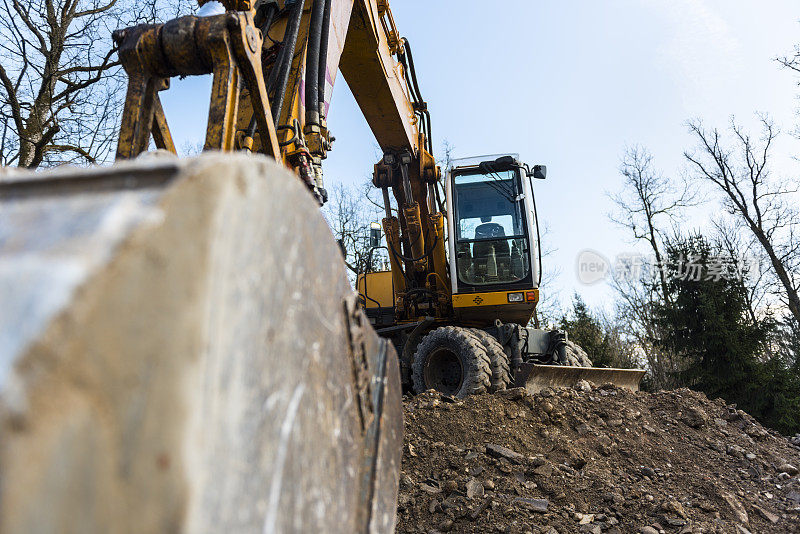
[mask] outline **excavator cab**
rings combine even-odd
[[[427,277],[439,283],[446,279],[447,291],[435,293],[433,282],[425,288],[397,288],[394,269],[412,258],[397,251],[393,271],[365,273],[358,277],[358,289],[367,315],[380,334],[392,339],[400,355],[401,373],[405,386],[419,392],[432,388],[457,397],[515,386],[535,391],[548,386],[573,384],[582,379],[637,389],[643,370],[595,369],[585,351],[569,340],[564,331],[539,329],[535,319],[541,280],[541,247],[533,185],[533,179],[545,179],[546,167],[522,164],[514,153],[455,160],[444,176],[447,258],[441,270],[436,270]],[[435,295],[446,300],[446,306],[428,306],[425,310],[446,310],[440,314],[414,313],[411,297]],[[391,240],[392,221],[387,215],[387,240]],[[401,281],[410,280],[411,269],[405,269]],[[388,249],[394,252],[399,247],[390,243]]]
[[[447,215],[449,235],[449,253],[454,313],[459,320],[491,326],[498,320],[526,325],[531,319],[538,299],[540,264],[539,244],[536,213],[528,167],[520,163],[516,154],[456,160],[447,173],[446,182]]]

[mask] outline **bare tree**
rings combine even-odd
[[[685,180],[670,179],[654,167],[652,156],[645,147],[633,146],[625,149],[620,168],[623,184],[621,192],[610,196],[618,210],[608,216],[612,221],[629,230],[634,240],[646,242],[653,255],[652,261],[644,258],[631,259],[631,265],[623,266],[622,272],[616,272],[611,284],[617,295],[616,321],[624,327],[625,338],[640,350],[650,372],[653,387],[657,389],[674,387],[676,375],[682,365],[680,356],[662,350],[658,341],[663,337],[655,317],[657,305],[669,303],[670,296],[666,271],[664,267],[665,258],[663,250],[666,236],[683,219],[685,210],[699,202],[698,197]]]
[[[347,187],[341,184],[336,184],[329,192],[329,199],[323,208],[323,213],[335,238],[345,250],[345,264],[354,275],[383,266],[377,265],[383,257],[380,253],[370,253],[369,234],[370,224],[378,221],[383,209],[371,197],[375,188],[369,187]]]
[[[776,58],[776,61],[783,66],[790,69],[800,73],[800,45],[795,45],[794,50],[788,55]]]
[[[540,299],[537,304],[533,321],[534,326],[543,328],[554,327],[559,318],[563,316],[563,307],[561,301],[561,294],[557,287],[556,282],[562,273],[561,266],[551,261],[558,249],[554,247],[548,237],[552,235],[552,230],[548,222],[542,222],[540,240],[542,265],[540,265],[541,272]]]
[[[642,353],[636,359],[643,359],[650,374],[650,384],[653,389],[670,389],[678,386],[677,374],[683,367],[682,358],[663,349],[659,342],[665,337],[656,316],[658,306],[664,302],[660,284],[654,281],[646,264],[641,270],[631,269],[630,276],[615,276],[610,283],[617,294],[615,323],[619,325],[625,340]]]
[[[731,261],[739,262],[737,275],[740,277],[738,287],[746,303],[750,320],[754,324],[769,311],[770,307],[768,300],[769,286],[767,276],[767,270],[763,264],[763,255],[759,254],[757,241],[745,232],[741,232],[741,222],[728,216],[712,218],[712,224],[716,231],[716,241]],[[759,265],[753,265],[749,260],[755,260]]]
[[[797,188],[785,182],[771,178],[769,167],[771,151],[778,132],[772,121],[767,116],[759,116],[762,127],[760,138],[754,140],[732,119],[730,128],[732,140],[728,146],[718,129],[707,130],[700,121],[690,122],[689,127],[699,143],[695,152],[686,152],[685,156],[694,170],[697,178],[711,184],[722,196],[726,210],[754,239],[767,259],[774,277],[773,292],[789,310],[796,322],[800,320],[800,217],[793,201]]]
[[[667,177],[653,167],[653,157],[646,148],[639,146],[626,148],[619,171],[623,178],[623,190],[611,197],[619,211],[610,215],[612,221],[630,230],[635,240],[645,240],[653,253],[657,267],[663,263],[662,247],[664,240],[664,233],[682,218],[684,209],[697,204],[697,197],[686,181],[678,182]],[[668,298],[667,283],[663,269],[658,269],[660,297],[664,299]]]
[[[191,8],[188,0],[174,2],[121,0],[0,0],[0,134],[0,164],[33,168],[67,162],[82,163],[105,162],[113,151],[125,83],[110,36],[115,28],[172,17]]]

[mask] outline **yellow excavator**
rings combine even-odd
[[[373,185],[382,190],[385,213],[383,223],[391,271],[361,274],[357,281],[361,302],[378,333],[391,339],[399,353],[404,384],[418,392],[433,388],[458,397],[517,386],[534,390],[584,379],[599,383],[613,382],[626,387],[637,388],[643,371],[594,369],[584,351],[568,340],[565,332],[529,328],[539,296],[541,253],[532,179],[545,179],[546,166],[522,164],[514,154],[456,161],[443,178],[433,154],[430,111],[422,97],[409,42],[398,33],[387,1],[319,0],[311,4],[266,2],[227,2],[230,13],[206,18],[186,17],[161,26],[141,26],[115,33],[122,62],[130,77],[117,158],[132,158],[148,149],[151,131],[157,148],[175,151],[158,95],[171,77],[212,72],[214,77],[205,149],[212,150],[248,150],[273,156],[295,172],[321,204],[327,200],[321,165],[333,141],[326,120],[330,92],[337,70],[341,71],[384,154],[374,170]]]
[[[416,182],[405,168],[403,156],[389,151],[375,168],[374,185],[383,188],[386,216],[383,220],[390,271],[360,273],[356,282],[363,307],[378,333],[392,340],[400,356],[404,386],[418,392],[433,389],[458,397],[520,386],[534,392],[549,386],[569,386],[583,379],[596,383],[611,383],[635,390],[644,373],[640,370],[593,368],[585,351],[567,339],[566,332],[527,326],[534,320],[541,279],[541,250],[533,180],[546,178],[546,166],[522,164],[516,155],[494,155],[453,161],[444,178],[442,200],[437,177]],[[392,188],[398,209],[393,208],[387,190]]]
[[[583,378],[636,388],[642,371],[594,369],[564,333],[529,327],[539,296],[541,257],[532,179],[545,179],[546,167],[524,165],[512,154],[455,161],[443,176],[433,155],[430,114],[419,90],[410,43],[398,34],[387,0],[202,0],[199,15],[118,30],[112,36],[129,79],[115,166],[9,175],[0,180],[0,481],[0,532],[391,532],[394,526],[402,440],[401,386],[459,396],[517,386],[569,385]],[[344,76],[384,155],[374,168],[373,184],[382,190],[386,216],[383,221],[390,271],[359,273],[357,296],[348,283],[340,252],[317,208],[326,198],[322,164],[334,141],[326,119],[337,72]],[[177,152],[159,96],[173,77],[213,75],[204,155],[183,161],[168,154]]]

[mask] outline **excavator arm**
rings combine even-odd
[[[443,202],[436,196],[440,173],[432,153],[430,114],[419,90],[410,44],[399,35],[387,0],[319,0],[273,1],[230,0],[223,2],[228,12],[207,18],[184,17],[163,25],[141,26],[115,33],[121,60],[130,78],[117,159],[133,158],[147,148],[151,131],[157,147],[174,151],[170,131],[157,94],[168,86],[170,77],[212,73],[214,77],[205,149],[258,151],[274,157],[295,172],[323,204],[326,199],[322,164],[333,141],[326,119],[337,71],[342,73],[385,156],[374,169],[374,185],[382,189],[386,215],[383,222],[390,255],[397,318],[410,321],[421,315],[445,315],[450,307],[449,280],[445,249]]]

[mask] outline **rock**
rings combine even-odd
[[[607,502],[612,504],[619,505],[625,502],[625,498],[619,493],[615,491],[610,492],[603,493],[603,499]]]
[[[791,464],[787,463],[783,463],[778,467],[778,471],[786,473],[791,476],[795,476],[800,472],[796,467]]]
[[[659,532],[655,529],[649,526],[644,526],[639,529],[639,533],[642,534],[659,534]]]
[[[490,491],[495,489],[495,483],[490,479],[488,479],[483,481],[483,485],[484,489]]]
[[[454,480],[451,479],[446,481],[443,488],[445,493],[449,494],[457,490],[458,488],[458,483]]]
[[[743,526],[739,524],[736,525],[736,530],[737,534],[753,534],[748,529]]]
[[[475,478],[471,478],[466,484],[466,494],[469,499],[478,498],[482,498],[484,495],[484,487],[482,483]]]
[[[660,504],[660,509],[665,512],[674,513],[685,519],[687,516],[685,511],[681,503],[674,499],[668,499]]]
[[[591,524],[584,524],[579,527],[579,533],[598,534],[602,534],[602,530],[599,524],[589,523]]]
[[[575,390],[585,392],[589,392],[593,389],[591,385],[588,381],[584,380],[580,380],[575,384],[574,388]]]
[[[535,475],[546,477],[550,477],[553,472],[553,466],[548,463],[535,467],[532,471]]]
[[[686,525],[687,525],[687,521],[683,519],[679,519],[675,518],[666,517],[665,516],[664,521],[668,526],[677,528],[678,527],[682,527]]]
[[[586,466],[587,460],[583,457],[576,454],[571,456],[569,459],[568,465],[574,469],[578,470],[582,469]]]
[[[657,476],[655,472],[652,468],[643,466],[640,470],[641,474],[650,478],[653,479]]]
[[[441,502],[442,509],[447,510],[459,507],[458,499],[454,496],[449,496]]]
[[[696,406],[691,406],[682,414],[681,421],[693,428],[701,428],[708,422],[709,418],[705,411]]]
[[[796,491],[790,491],[787,495],[786,497],[790,500],[795,502],[796,504],[800,504],[800,492]]]
[[[433,486],[429,484],[423,483],[420,484],[420,489],[425,492],[429,494],[438,494],[442,491],[439,487]]]
[[[519,464],[525,460],[525,456],[512,450],[502,446],[494,444],[486,444],[486,452],[487,454],[496,458],[504,458],[514,463]]]
[[[553,404],[548,401],[546,401],[541,404],[541,407],[544,412],[549,414],[553,412],[554,408]]]
[[[546,464],[546,461],[544,457],[540,456],[534,456],[536,457],[531,457],[529,460],[530,465],[534,467],[538,467]]]
[[[548,511],[549,503],[548,499],[538,499],[519,497],[515,499],[514,498],[513,503],[522,505],[525,508],[530,511],[540,513],[544,513]]]
[[[735,496],[728,492],[722,492],[720,495],[721,497],[729,507],[733,514],[735,518],[739,521],[743,523],[748,523],[749,520],[748,515],[744,507]]]
[[[503,390],[498,391],[494,394],[499,397],[507,399],[512,401],[522,399],[528,395],[526,388],[518,387],[520,388],[514,388]]]
[[[580,525],[583,525],[593,523],[595,519],[595,514],[588,514],[576,513],[575,515],[576,519],[578,519]]]
[[[490,504],[494,505],[495,503],[491,497],[486,499],[474,510],[468,516],[473,520],[477,519]]]
[[[771,523],[774,524],[778,522],[780,518],[779,516],[763,508],[753,504],[753,509],[760,515]]]

